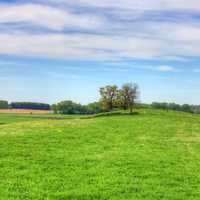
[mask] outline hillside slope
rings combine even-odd
[[[142,199],[151,200],[164,199],[168,200],[199,199],[200,191],[200,116],[183,113],[158,111],[152,110],[141,110],[139,115],[127,116],[114,116],[85,119],[34,119],[10,120],[11,123],[5,123],[5,121],[9,121],[9,116],[3,115],[7,117],[0,127],[0,200],[23,200],[28,199],[41,200],[45,199],[52,200],[122,200]],[[0,118],[0,125],[3,120],[2,115]]]

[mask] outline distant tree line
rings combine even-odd
[[[100,93],[101,98],[98,102],[94,102],[86,105],[82,105],[78,103],[76,103],[70,100],[62,101],[58,103],[51,106],[49,104],[30,102],[13,102],[9,104],[7,101],[0,101],[0,109],[5,109],[9,108],[14,109],[23,109],[46,110],[53,110],[55,114],[56,113],[65,114],[95,114],[103,112],[109,112],[117,109],[121,109],[128,110],[128,108],[131,114],[133,111],[133,109],[136,105],[139,93],[137,84],[129,83],[125,83],[120,89],[118,86],[114,85],[108,85],[104,87],[101,87],[99,91]]]
[[[169,110],[180,111],[192,113],[195,113],[200,114],[200,105],[194,105],[184,104],[182,105],[174,103],[164,103],[166,102],[161,103],[157,102],[154,102],[151,104],[152,108],[159,109]]]
[[[50,110],[51,108],[52,107],[48,104],[43,103],[27,102],[11,102],[9,105],[8,101],[4,101],[0,100],[0,109],[6,109],[10,108],[11,109],[25,109],[40,110]]]
[[[68,101],[62,101],[56,104],[52,105],[52,111],[53,109],[54,113],[65,114],[95,114],[103,112],[103,111],[99,102],[89,103],[91,104],[86,105],[82,105],[78,103],[76,103],[70,100],[66,100]]]
[[[101,97],[99,101],[97,102],[90,103],[86,105],[81,105],[80,103],[76,103],[70,100],[62,101],[56,104],[51,105],[43,103],[31,102],[11,102],[9,105],[8,101],[0,100],[0,109],[21,109],[44,110],[51,110],[55,113],[64,114],[96,114],[104,112],[108,112],[118,110],[129,110],[131,114],[134,108],[150,108],[167,110],[182,111],[184,112],[200,114],[200,105],[194,105],[184,104],[182,105],[174,103],[158,102],[154,102],[151,104],[142,104],[138,102],[139,91],[137,84],[128,83],[119,88],[115,85],[109,85],[100,88],[99,92]]]
[[[10,105],[11,108],[16,109],[25,109],[40,110],[50,110],[51,108],[52,107],[48,104],[43,103],[27,102],[12,102]]]
[[[9,105],[8,101],[0,100],[0,109],[9,109],[7,108],[16,109],[21,109],[44,110],[52,110],[56,113],[63,114],[96,114],[104,112],[108,112],[118,110],[128,110],[131,114],[135,108],[146,108],[150,107],[156,109],[170,110],[187,112],[192,113],[200,113],[200,105],[194,105],[184,104],[182,105],[174,103],[158,102],[154,102],[151,104],[142,104],[138,103],[139,91],[138,85],[134,83],[127,83],[119,87],[116,85],[107,85],[99,89],[100,96],[100,100],[98,102],[94,102],[86,105],[83,105],[79,103],[76,103],[70,100],[62,101],[58,103],[51,105],[43,103],[31,102],[11,102]]]

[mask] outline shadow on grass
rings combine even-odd
[[[82,117],[82,118],[86,119],[93,118],[102,117],[117,116],[132,116],[140,114],[137,112],[133,112],[131,113],[119,111],[114,111],[116,112],[108,112],[96,114],[88,116]]]

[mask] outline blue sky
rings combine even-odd
[[[70,99],[84,104],[99,99],[99,87],[109,84],[116,84],[121,85],[126,82],[137,82],[140,88],[140,101],[149,103],[153,101],[164,101],[181,103],[200,104],[200,2],[195,0],[186,1],[182,0],[88,0],[37,0],[33,1],[19,0],[0,1],[0,99],[5,99],[11,101],[35,101],[53,103],[61,100]]]

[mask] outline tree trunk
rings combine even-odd
[[[133,112],[133,106],[130,106],[130,114],[134,113]]]

